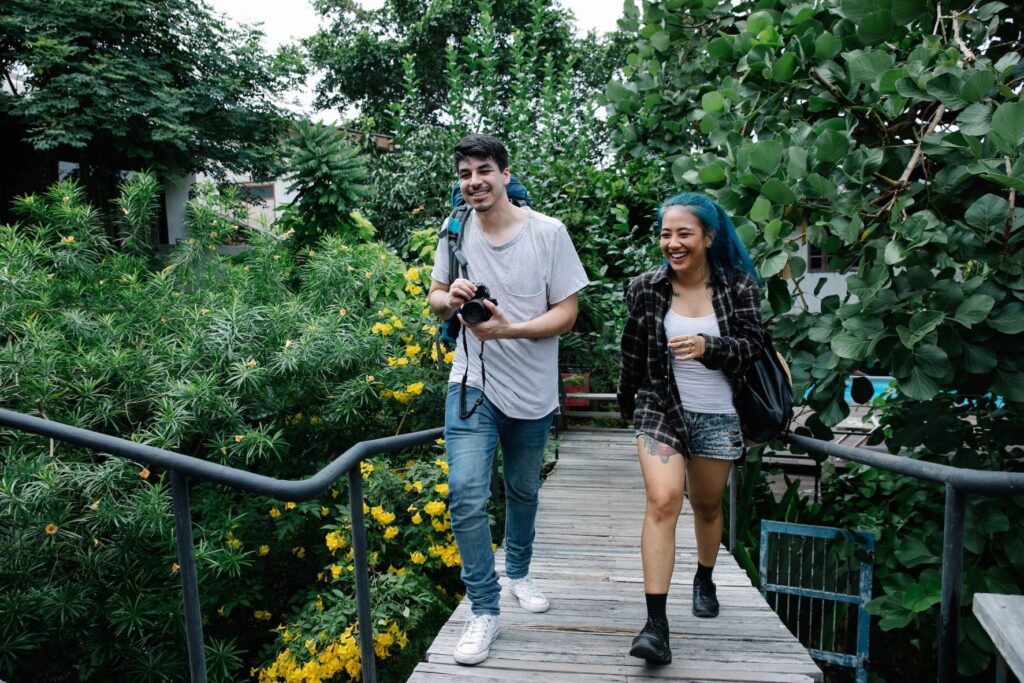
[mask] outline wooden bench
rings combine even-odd
[[[977,593],[973,599],[973,612],[997,648],[998,654],[996,677],[997,683],[1004,683],[1007,679],[1007,666],[1011,670],[1019,681],[1024,681],[1024,596],[986,593]]]

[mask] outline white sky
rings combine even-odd
[[[237,23],[260,23],[265,34],[264,46],[271,52],[282,44],[314,34],[319,24],[317,15],[307,0],[284,2],[280,0],[207,0],[213,8]],[[582,34],[591,29],[601,32],[609,32],[615,29],[617,19],[622,15],[623,0],[559,0],[560,4],[573,12],[577,19],[578,32]],[[312,113],[311,104],[313,98],[311,85],[305,91],[286,95],[294,110]],[[327,122],[335,122],[338,117],[334,110],[315,113],[314,118]],[[362,5],[369,8],[380,7],[384,0],[362,0]]]

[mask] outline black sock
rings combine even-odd
[[[667,594],[649,594],[645,593],[646,604],[647,606],[648,618],[667,620],[666,609]]]
[[[695,579],[700,580],[711,580],[714,566],[707,567],[702,564],[698,562],[698,567],[696,572]]]

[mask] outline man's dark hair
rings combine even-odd
[[[458,142],[453,151],[453,156],[456,173],[458,172],[459,163],[468,157],[480,159],[493,159],[501,172],[509,167],[509,153],[502,143],[492,136],[480,134],[470,134]]]

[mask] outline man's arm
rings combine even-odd
[[[460,308],[466,301],[470,300],[475,292],[475,285],[466,279],[458,278],[450,284],[433,279],[428,294],[428,303],[433,313],[443,320],[447,320],[451,318],[456,310]]]

